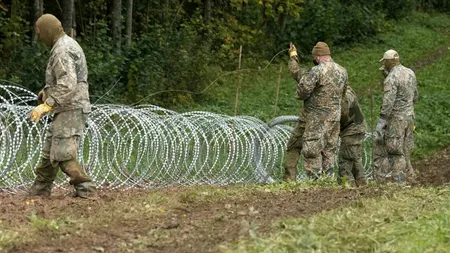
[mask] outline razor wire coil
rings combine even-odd
[[[298,121],[298,116],[280,116],[267,123],[251,116],[230,116],[201,111],[179,113],[153,105],[128,106],[103,104],[95,105],[87,121],[85,132],[80,141],[79,152],[79,159],[86,171],[94,180],[97,185],[110,189],[125,188],[149,188],[173,185],[213,184],[224,185],[235,183],[272,182],[281,178],[283,174],[282,165],[286,143],[292,128],[284,123]],[[46,116],[38,123],[33,123],[28,120],[28,116],[33,107],[28,104],[36,104],[37,95],[21,87],[0,84],[0,189],[11,192],[19,191],[30,185],[34,179],[34,170],[40,161],[41,152],[50,116]],[[67,178],[60,172],[54,185],[61,188],[67,187]],[[364,158],[368,173],[370,173],[370,151],[366,150]],[[370,139],[371,135],[367,134],[366,139]],[[299,179],[303,176],[300,172]]]

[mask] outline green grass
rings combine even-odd
[[[16,241],[19,236],[19,232],[0,229],[0,251],[1,251],[7,248],[11,244]]]
[[[448,145],[450,140],[450,130],[448,126],[450,126],[450,93],[447,91],[450,86],[449,72],[450,68],[450,53],[449,53],[439,61],[423,69],[418,73],[417,77],[420,81],[419,86],[419,101],[415,108],[416,114],[416,130],[415,139],[416,147],[415,155],[417,159],[425,157],[442,147]]]
[[[381,34],[376,38],[368,41],[342,47],[331,47],[334,60],[346,68],[349,74],[350,83],[357,93],[370,129],[376,122],[382,97],[382,88],[381,84],[383,77],[378,69],[380,65],[379,60],[385,51],[392,48],[399,52],[402,63],[409,68],[428,57],[439,49],[450,46],[450,15],[442,14],[428,14],[414,13],[407,20],[392,24],[391,30]],[[261,71],[255,70],[248,72],[241,73],[238,115],[251,115],[267,121],[275,116],[284,115],[298,115],[301,108],[302,102],[295,99],[295,84],[289,74],[286,64],[288,60],[287,52],[277,57],[280,63],[273,64],[264,69],[268,62],[260,62]],[[416,109],[418,134],[416,148],[413,155],[414,159],[420,158],[450,143],[450,139],[444,129],[448,124],[448,116],[443,109],[448,103],[450,96],[448,92],[442,92],[444,88],[448,86],[449,52],[444,58],[438,59],[435,63],[416,72],[420,96]],[[236,84],[236,75],[227,75],[221,79],[206,92],[206,98],[201,104],[170,108],[180,112],[196,110],[204,110],[222,114],[234,115],[234,111]],[[280,67],[283,67],[276,115],[275,112],[275,100]],[[243,58],[251,58],[244,53]],[[313,65],[308,63],[309,68]],[[245,63],[242,68],[246,68]]]
[[[363,199],[348,207],[314,216],[307,219],[291,219],[280,221],[276,230],[272,235],[262,238],[256,237],[248,241],[242,241],[233,245],[223,246],[223,252],[359,252],[450,252],[450,187],[432,188],[397,189],[382,197],[371,199]]]

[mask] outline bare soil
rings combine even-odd
[[[33,212],[41,218],[50,220],[70,215],[73,224],[66,225],[74,229],[66,228],[59,230],[41,228],[37,230],[38,235],[32,240],[25,240],[11,248],[9,252],[218,252],[218,245],[247,237],[252,232],[259,234],[269,231],[273,222],[282,218],[307,216],[315,213],[340,207],[358,199],[364,197],[374,196],[381,193],[371,188],[362,188],[358,189],[318,189],[271,192],[266,192],[258,190],[249,191],[244,194],[229,196],[217,201],[208,201],[180,203],[176,205],[164,206],[167,210],[150,218],[146,217],[142,218],[137,215],[127,215],[127,210],[116,201],[143,197],[147,192],[102,192],[98,200],[89,200],[77,199],[62,195],[46,198],[27,198],[23,196],[5,195],[0,195],[0,218],[3,228],[15,228],[30,224],[30,213]],[[119,210],[115,211],[117,216],[109,222],[102,220],[86,225],[81,229],[76,223],[99,214],[94,210],[99,210],[109,205],[118,205]],[[177,194],[181,189],[166,191],[165,194]]]
[[[436,153],[430,157],[413,164],[413,168],[418,172],[417,183],[415,184],[422,185],[429,185],[436,186],[450,183],[450,147],[448,147]]]
[[[306,217],[324,211],[342,207],[362,198],[380,196],[383,192],[382,188],[363,187],[355,189],[332,189],[324,188],[269,192],[258,190],[244,190],[238,194],[232,194],[219,198],[198,197],[190,199],[184,188],[166,189],[151,191],[108,191],[99,193],[99,198],[88,200],[73,198],[58,192],[50,198],[36,198],[0,193],[0,228],[22,231],[25,238],[8,249],[8,252],[215,252],[219,251],[219,245],[247,238],[252,234],[260,235],[268,233],[279,219],[294,217]],[[450,148],[447,148],[429,158],[414,164],[414,168],[420,172],[416,185],[435,186],[450,183]],[[151,215],[145,215],[138,212],[131,212],[128,203],[132,206],[140,203],[150,194],[158,194],[169,197],[172,201],[161,203],[161,210]],[[42,219],[49,220],[64,219],[70,216],[69,223],[66,219],[63,228],[32,227],[30,217],[33,213]]]

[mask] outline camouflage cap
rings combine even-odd
[[[380,62],[384,60],[399,60],[399,55],[395,50],[391,49],[387,51],[386,51],[383,56],[384,57],[379,60],[379,62]]]

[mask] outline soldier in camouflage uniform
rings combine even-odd
[[[36,178],[30,190],[30,195],[40,195],[49,196],[59,168],[70,177],[69,183],[75,187],[75,196],[82,197],[89,197],[95,190],[95,186],[90,177],[86,175],[77,159],[78,146],[83,133],[86,121],[91,109],[89,98],[87,78],[88,73],[85,57],[82,49],[75,40],[65,34],[59,20],[51,14],[45,14],[36,21],[36,30],[38,37],[52,50],[45,73],[45,86],[38,96],[38,106],[30,113],[30,120],[37,123],[45,114],[53,114],[53,120],[47,131],[42,153],[42,161],[36,169]]]
[[[291,74],[297,83],[296,97],[305,102],[301,114],[300,121],[294,130],[287,144],[287,149],[284,162],[285,174],[285,180],[296,180],[296,169],[300,153],[304,156],[304,167],[309,177],[317,179],[323,172],[329,172],[333,170],[337,144],[339,133],[339,123],[341,115],[341,102],[346,90],[348,77],[345,69],[333,61],[328,45],[323,42],[318,42],[312,50],[313,61],[316,66],[307,71],[300,69],[297,53],[295,46],[291,44],[289,67]]]
[[[349,85],[347,88],[346,96],[348,107],[348,111],[342,111],[340,126],[340,131],[341,143],[339,151],[339,161],[338,182],[341,184],[344,180],[350,184],[348,185],[353,185],[360,186],[365,185],[365,173],[362,160],[363,143],[366,131],[366,126],[363,114],[359,106],[356,94]]]
[[[406,179],[415,176],[410,162],[410,158],[414,142],[413,132],[414,128],[414,105],[418,99],[418,94],[415,75],[412,70],[401,65],[399,56],[397,52],[393,50],[387,50],[380,61],[383,61],[383,65],[380,69],[385,77],[384,84],[384,95],[379,118],[376,128],[375,134],[374,159],[374,175],[375,179],[382,181],[386,180],[401,183]]]

